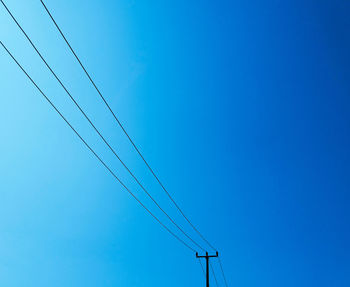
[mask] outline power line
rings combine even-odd
[[[206,276],[205,273],[203,265],[200,258],[197,258],[199,263],[200,263],[200,264],[204,277]]]
[[[79,138],[84,144],[93,154],[99,161],[108,171],[122,186],[149,214],[165,229],[173,236],[184,245],[194,252],[196,251],[175,234],[158,219],[129,189],[119,178],[111,169],[101,158],[83,138],[78,132],[70,123],[53,103],[40,88],[36,83],[25,70],[3,43],[0,40],[0,43],[9,55],[28,78],[41,94],[46,100],[54,109],[59,115],[73,131]]]
[[[67,94],[95,131],[107,146],[121,163],[123,166],[147,195],[156,205],[166,216],[189,240],[199,248],[204,251],[206,251],[195,241],[176,223],[158,203],[150,194],[133,173],[127,166],[123,161],[105,138],[93,123],[71,94],[44,58],[27,34],[23,29],[14,16],[2,0],[0,0],[7,11],[16,24],[20,29],[27,39],[36,52],[59,83]]]
[[[218,257],[218,259],[221,271],[224,279],[225,285],[227,287],[228,287],[227,280],[226,282],[226,277],[223,269],[220,257]]]
[[[55,20],[43,1],[40,0],[47,13],[51,19],[71,51],[86,75],[104,103],[113,116],[115,120],[123,131],[126,136],[147,167],[151,173],[155,178],[161,187],[178,210],[195,231],[213,250],[217,250],[199,231],[184,213],[167,190],[158,177],[146,160],[142,154],[139,149],[131,138],[122,124],[100,91],[97,86],[77,55],[65,36]]]
[[[209,262],[211,270],[212,270],[213,276],[215,280],[216,284],[216,286],[219,286],[216,276],[214,269],[211,262]]]

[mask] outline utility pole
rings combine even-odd
[[[216,252],[216,255],[208,255],[208,252],[205,253],[207,254],[203,256],[199,256],[197,251],[196,253],[196,258],[205,258],[206,260],[206,287],[209,287],[209,258],[214,257],[218,257],[218,252]]]

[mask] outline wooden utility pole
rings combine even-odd
[[[214,257],[218,257],[218,252],[216,252],[216,255],[208,255],[208,252],[205,253],[207,254],[203,256],[199,256],[197,251],[196,253],[196,257],[199,258],[205,258],[206,260],[206,287],[209,287],[209,258]]]

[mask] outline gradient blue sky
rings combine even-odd
[[[229,286],[265,287],[290,286],[350,286],[349,166],[350,80],[350,1],[110,1],[46,0],[47,5],[125,126],[155,170],[186,213],[221,253]],[[194,255],[163,231],[101,166],[44,100],[2,49],[0,50],[0,286],[25,286],[204,286],[204,279]],[[194,236],[190,229],[169,202],[136,155],[74,60],[38,0],[6,0],[9,7],[72,93],[86,110],[123,158],[170,214]],[[156,214],[160,215],[93,132],[49,73],[4,9],[0,7],[0,37],[48,95],[120,176]],[[216,261],[213,266],[220,275]]]

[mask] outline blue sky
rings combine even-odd
[[[349,286],[350,255],[349,200],[350,142],[349,129],[350,5],[348,1],[154,1],[47,1],[47,5],[107,99],[147,159],[185,212],[220,252],[229,286]],[[204,286],[204,279],[194,255],[166,233],[122,188],[102,167],[45,101],[5,52],[0,50],[0,286]],[[120,155],[162,205],[190,235],[200,240],[176,211],[136,154],[71,55],[38,0],[6,0],[7,4],[49,63]],[[166,221],[137,186],[81,116],[1,6],[0,11],[0,38],[72,123],[130,187],[162,220]],[[217,262],[213,260],[220,285],[224,287]]]

